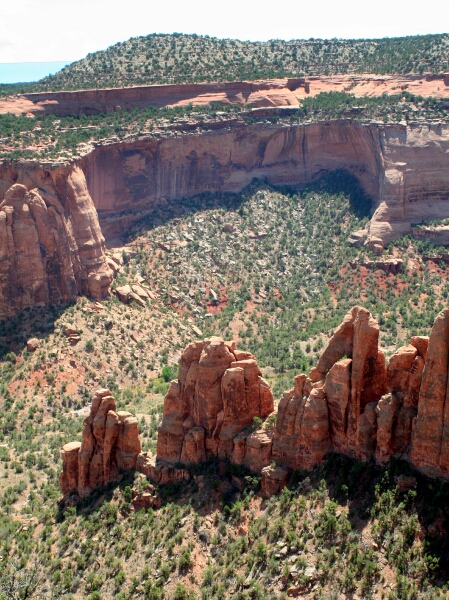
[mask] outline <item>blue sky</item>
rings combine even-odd
[[[36,81],[49,74],[55,73],[71,61],[51,61],[49,62],[34,62],[12,63],[0,63],[0,83],[12,83],[32,81]]]
[[[317,37],[328,38],[337,37],[341,38],[398,36],[412,34],[439,33],[449,30],[449,0],[428,0],[424,3],[413,0],[381,0],[371,3],[354,0],[286,0],[280,3],[264,0],[231,0],[215,3],[210,0],[172,0],[168,3],[157,0],[134,0],[128,3],[115,0],[16,0],[2,4],[1,21],[8,26],[0,28],[0,63],[13,63],[55,61],[72,61],[130,37],[157,32],[168,33],[176,32],[207,34],[213,36],[255,40],[304,38]]]

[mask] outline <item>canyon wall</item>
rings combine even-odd
[[[264,123],[215,123],[213,130],[177,131],[148,135],[137,141],[98,144],[91,153],[69,164],[52,164],[29,161],[4,162],[0,167],[0,203],[6,229],[1,241],[0,315],[11,315],[24,306],[73,298],[76,293],[89,293],[98,299],[106,294],[110,279],[104,256],[103,235],[108,239],[119,236],[138,219],[166,201],[214,191],[238,192],[254,178],[266,179],[273,184],[284,184],[299,188],[333,169],[346,169],[355,175],[375,202],[375,212],[366,229],[353,237],[356,244],[375,238],[386,244],[399,236],[417,230],[412,226],[426,220],[445,218],[449,213],[449,125],[424,123],[411,125],[364,124],[345,120],[296,125]],[[51,241],[45,239],[49,225],[39,227],[35,211],[27,212],[27,225],[32,233],[33,245],[25,251],[32,252],[37,268],[29,278],[19,226],[7,225],[6,213],[18,224],[26,211],[17,208],[13,214],[9,208],[16,192],[7,196],[7,191],[13,184],[21,184],[41,200],[31,200],[27,194],[18,202],[31,207],[42,201],[48,214],[45,219],[53,218]],[[439,234],[437,229],[430,232],[440,240],[447,232]],[[55,222],[57,212],[61,221]]]
[[[150,210],[165,199],[176,199],[214,191],[238,192],[255,178],[267,178],[272,184],[284,184],[299,187],[333,169],[344,168],[355,174],[372,197],[378,197],[381,175],[383,169],[380,136],[379,130],[344,121],[295,126],[276,125],[264,123],[251,125],[240,123],[229,126],[224,121],[217,130],[172,134],[165,137],[152,137],[136,142],[101,146],[83,160],[82,165],[106,237],[120,232],[122,214],[132,212]]]
[[[371,74],[318,76],[251,81],[136,86],[125,88],[117,88],[51,92],[29,93],[0,100],[0,114],[54,114],[60,116],[75,115],[89,115],[112,112],[124,109],[186,105],[203,105],[212,102],[223,104],[250,105],[254,107],[285,106],[297,106],[302,99],[324,92],[339,91],[348,91],[357,97],[388,95],[396,95],[404,90],[426,97],[449,98],[449,74],[375,75]]]
[[[150,210],[163,199],[177,199],[208,191],[239,191],[254,178],[267,178],[270,183],[299,187],[334,169],[344,168],[358,177],[368,195],[373,198],[376,210],[362,238],[379,237],[385,244],[402,235],[412,232],[412,226],[426,220],[445,218],[449,213],[449,124],[384,125],[353,122],[347,120],[298,125],[240,124],[229,126],[224,123],[213,131],[199,131],[187,134],[173,133],[168,137],[150,138],[133,143],[101,146],[83,160],[82,166],[106,236],[120,234],[122,214],[129,213],[124,223],[130,223],[129,212]]]
[[[298,105],[298,95],[304,96],[309,90],[309,83],[303,78],[284,78],[270,80],[211,83],[203,83],[139,86],[124,88],[96,89],[88,90],[30,93],[0,101],[0,114],[8,112],[15,114],[27,113],[32,114],[54,114],[60,116],[75,115],[90,115],[113,112],[124,109],[171,106],[192,104],[201,105],[216,102],[226,105],[234,104],[258,107]]]

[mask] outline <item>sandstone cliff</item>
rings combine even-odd
[[[2,182],[4,188],[12,184],[4,193],[4,197],[0,205],[0,319],[12,316],[22,308],[35,305],[54,304],[75,299],[78,294],[88,294],[98,300],[107,296],[112,273],[107,264],[104,249],[104,239],[100,229],[96,211],[88,191],[82,170],[75,166],[64,171],[22,170],[15,174],[10,172],[11,179],[4,178]]]
[[[268,124],[247,125],[237,123],[228,128],[225,123],[216,130],[147,138],[137,142],[101,146],[81,161],[91,195],[98,211],[105,236],[117,234],[132,221],[132,212],[152,210],[165,199],[178,199],[209,191],[223,191],[238,192],[254,178],[266,178],[272,183],[300,187],[329,171],[342,168],[354,174],[374,201],[375,212],[361,240],[378,239],[384,244],[413,231],[412,226],[426,220],[445,218],[449,210],[449,183],[447,177],[449,162],[449,126],[445,124],[386,125],[341,121],[332,121],[302,125]]]
[[[238,192],[254,178],[267,178],[272,184],[287,184],[298,188],[329,171],[342,168],[354,174],[374,201],[376,210],[366,229],[353,237],[355,243],[369,243],[376,250],[397,237],[412,232],[412,225],[428,220],[446,217],[449,210],[449,126],[445,124],[385,125],[343,121],[334,121],[299,125],[269,124],[219,123],[214,131],[149,135],[139,141],[103,144],[71,165],[48,165],[21,161],[0,164],[0,201],[5,211],[14,194],[5,199],[6,192],[15,183],[23,184],[34,198],[30,206],[44,202],[47,221],[61,215],[50,240],[44,239],[47,226],[36,226],[32,210],[20,226],[34,228],[34,255],[39,281],[44,281],[43,287],[21,275],[16,283],[14,265],[21,252],[20,232],[15,243],[8,246],[6,233],[0,242],[0,251],[4,259],[2,281],[3,297],[0,301],[0,313],[11,314],[26,305],[73,297],[75,286],[78,293],[89,293],[99,298],[106,293],[111,276],[105,262],[102,236],[111,237],[122,234],[131,224],[169,199],[174,200],[206,192],[223,191]],[[35,241],[42,238],[41,248],[48,248],[40,267]],[[51,291],[45,291],[48,270],[52,271]],[[31,289],[18,299],[25,285]],[[72,265],[73,276],[67,266],[70,261]],[[99,214],[100,231],[95,208]]]
[[[349,87],[351,93],[358,97],[388,95],[397,94],[399,88],[406,89],[412,93],[426,97],[449,98],[449,78],[448,74],[406,75],[381,75],[359,74],[276,79],[252,81],[138,86],[123,88],[118,88],[32,93],[0,100],[0,114],[7,113],[55,114],[61,116],[76,114],[90,115],[117,111],[122,109],[143,108],[150,106],[204,105],[213,102],[225,104],[250,105],[254,107],[282,106],[297,105],[300,100],[308,96],[313,96],[322,92],[341,91]]]

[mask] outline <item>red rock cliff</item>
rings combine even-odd
[[[107,296],[112,273],[107,265],[104,250],[104,239],[100,228],[96,211],[88,191],[82,170],[76,166],[63,170],[24,169],[6,172],[2,181],[5,191],[3,200],[0,204],[0,319],[12,316],[24,307],[36,305],[54,304],[75,299],[78,294],[87,294],[98,300]]]
[[[374,199],[376,211],[361,238],[378,237],[385,243],[412,231],[412,225],[427,219],[444,218],[449,212],[449,126],[445,124],[394,125],[364,124],[348,121],[332,121],[302,125],[236,124],[229,126],[224,122],[211,131],[171,135],[167,137],[150,137],[138,142],[100,146],[81,163],[106,236],[117,233],[129,221],[122,221],[124,211],[150,211],[163,199],[177,199],[208,191],[225,191],[238,192],[254,178],[267,178],[272,184],[286,184],[299,187],[328,171],[341,168],[348,170],[358,177],[366,191]]]
[[[99,297],[106,292],[110,276],[104,258],[102,234],[111,237],[120,234],[145,212],[150,212],[167,198],[175,200],[208,191],[239,191],[255,177],[268,179],[271,183],[300,186],[333,169],[344,168],[356,175],[375,202],[376,210],[366,229],[353,238],[356,243],[378,238],[385,243],[412,230],[412,225],[430,219],[446,217],[449,210],[449,127],[445,124],[394,125],[364,124],[348,121],[334,121],[301,125],[221,123],[212,131],[149,136],[140,141],[103,144],[70,167],[22,162],[0,164],[0,203],[13,183],[19,183],[42,198],[50,220],[54,211],[61,215],[62,222],[52,226],[58,239],[42,260],[38,273],[50,268],[57,283],[56,292],[43,290],[35,282],[24,279],[32,297],[26,291],[23,302],[16,292],[24,287],[13,275],[15,268],[8,266],[19,261],[20,241],[10,244],[6,233],[0,241],[0,252],[6,262],[1,266],[3,297],[0,301],[0,312],[11,314],[23,305],[41,302],[55,302],[54,298],[70,296],[74,288],[70,281],[75,280],[77,291]],[[70,248],[73,276],[67,270],[67,248]],[[31,213],[19,227],[34,227]],[[48,226],[36,227],[33,239],[37,239]],[[59,273],[66,273],[67,282],[63,283]],[[98,212],[101,228],[100,232],[95,208]]]

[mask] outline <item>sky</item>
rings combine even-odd
[[[367,38],[444,32],[449,30],[449,0],[428,0],[424,3],[413,0],[380,0],[370,3],[359,0],[286,0],[280,3],[263,0],[227,0],[223,2],[208,0],[131,0],[127,2],[120,0],[21,0],[10,2],[1,0],[1,22],[8,25],[0,27],[0,63],[47,62],[61,61],[65,63],[80,59],[88,53],[103,49],[119,41],[123,41],[133,36],[172,32],[206,34],[211,36],[255,40],[306,38]]]

